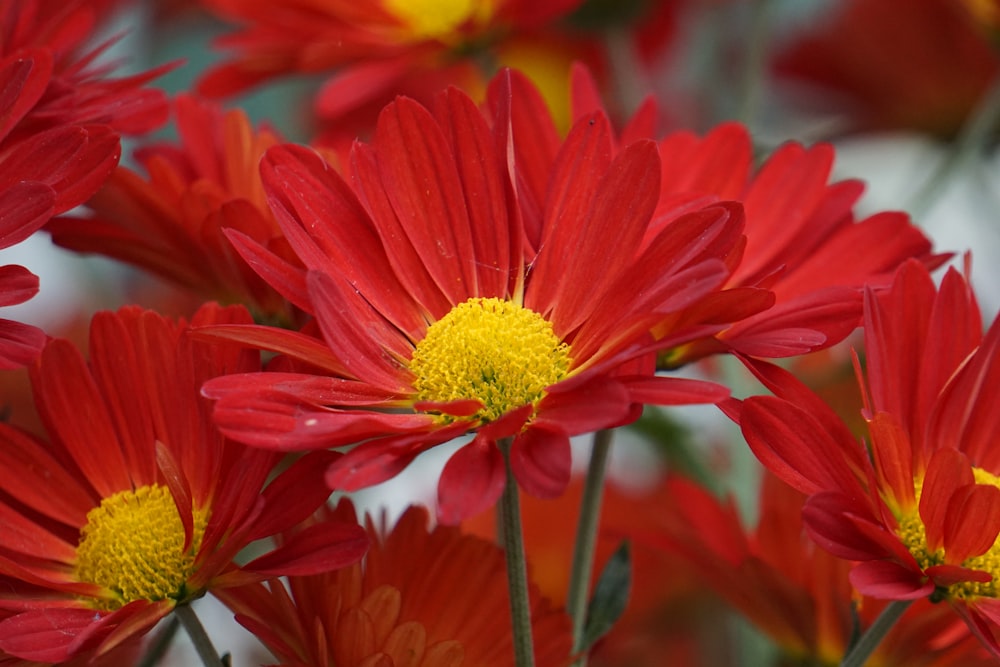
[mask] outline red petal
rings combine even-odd
[[[494,442],[479,435],[472,442],[459,448],[445,464],[438,485],[438,520],[445,525],[456,525],[466,518],[482,512],[495,504],[504,489],[506,477],[505,466],[502,455]]]
[[[24,180],[8,186],[0,192],[0,249],[6,248],[22,241],[39,229],[55,214],[56,193],[52,187],[43,183]]]
[[[275,535],[303,521],[308,517],[329,498],[331,492],[326,482],[326,472],[329,465],[340,457],[339,453],[321,450],[309,453],[301,457],[271,481],[263,491],[264,504],[263,509],[246,539],[253,540]]]
[[[45,332],[36,327],[9,320],[0,319],[0,369],[14,369],[23,367],[34,361],[38,356],[46,341],[46,336]]]
[[[333,521],[328,521],[310,526],[294,534],[279,547],[243,566],[244,570],[268,577],[313,575],[341,568],[358,562],[368,550],[369,540],[366,531],[359,525]]]
[[[544,499],[557,497],[565,491],[570,479],[572,460],[569,437],[563,433],[535,427],[529,427],[514,440],[510,453],[512,470],[519,486],[532,496]]]
[[[0,266],[0,306],[8,306],[23,303],[37,294],[39,287],[39,281],[38,277],[22,266],[16,265]]]
[[[851,584],[862,594],[879,599],[910,600],[928,597],[934,590],[934,584],[926,579],[919,571],[915,571],[889,561],[869,561],[856,564],[849,574]]]
[[[989,485],[976,484],[971,486],[964,486],[956,490],[949,499],[947,515],[945,522],[944,543],[946,562],[950,564],[960,564],[969,558],[984,554],[992,547],[1000,530],[1000,489]]]
[[[924,525],[928,549],[932,552],[944,546],[949,512],[949,503],[956,490],[964,486],[972,486],[975,482],[970,463],[965,455],[956,450],[945,448],[936,451],[928,463],[923,483],[919,505],[919,514]]]
[[[623,378],[621,381],[627,386],[631,400],[636,403],[662,405],[679,405],[717,403],[727,399],[730,394],[729,389],[721,385],[711,382],[682,378],[653,376],[649,377]]]

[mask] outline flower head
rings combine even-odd
[[[755,363],[756,372],[778,396],[748,398],[736,412],[746,438],[760,459],[780,477],[810,496],[802,513],[812,539],[835,555],[858,562],[851,571],[851,582],[861,593],[879,598],[948,600],[994,653],[1000,654],[1000,644],[995,637],[1000,596],[993,582],[1000,576],[1000,484],[1000,464],[993,443],[999,425],[995,409],[1000,339],[1000,324],[994,323],[983,336],[979,312],[969,286],[955,270],[949,270],[938,291],[923,266],[911,261],[902,267],[887,292],[866,292],[867,405],[869,446],[860,446],[827,407],[781,371]]]
[[[711,384],[653,376],[651,351],[695,334],[676,326],[661,344],[651,339],[650,327],[715,290],[729,273],[726,259],[739,245],[742,214],[737,204],[723,203],[683,213],[652,233],[649,223],[659,195],[658,157],[653,143],[641,140],[612,156],[610,126],[599,112],[575,124],[550,169],[551,185],[539,201],[521,197],[521,159],[512,165],[507,148],[512,128],[507,106],[486,118],[467,96],[453,89],[443,96],[435,114],[409,99],[400,99],[382,112],[373,143],[355,145],[348,182],[308,149],[291,146],[272,147],[263,161],[263,178],[275,216],[307,271],[291,271],[238,232],[229,235],[272,284],[295,286],[289,297],[316,320],[300,333],[260,328],[216,328],[213,333],[285,354],[268,373],[220,378],[206,385],[205,394],[217,399],[216,420],[225,433],[248,444],[279,449],[334,447],[363,442],[332,467],[327,481],[335,488],[353,490],[391,478],[424,449],[473,431],[478,435],[448,462],[438,489],[442,517],[455,521],[493,504],[506,478],[497,440],[510,437],[513,472],[525,490],[540,497],[559,494],[570,478],[569,436],[635,419],[637,404],[720,400],[726,392]],[[540,243],[531,245],[524,221],[531,207],[544,206]]]
[[[330,455],[320,452],[298,462],[267,484],[276,460],[274,454],[245,448],[222,437],[211,426],[208,403],[198,395],[201,382],[218,374],[253,369],[254,358],[231,345],[196,342],[185,334],[189,325],[173,323],[156,314],[131,307],[116,313],[99,313],[92,322],[89,366],[70,343],[56,339],[47,345],[31,374],[37,404],[52,440],[46,443],[8,426],[0,424],[0,460],[6,475],[0,487],[0,522],[6,535],[0,550],[0,574],[14,582],[0,604],[10,615],[0,622],[0,650],[26,660],[61,662],[92,651],[101,654],[145,631],[178,604],[184,604],[215,588],[293,572],[312,572],[353,562],[363,554],[367,540],[355,525],[329,524],[239,567],[232,560],[248,542],[273,535],[309,515],[329,495],[321,476]],[[193,325],[248,322],[246,310],[207,305],[195,315]]]
[[[405,511],[392,529],[366,522],[372,546],[363,562],[326,574],[287,577],[287,584],[277,580],[224,590],[219,596],[236,615],[237,620],[253,632],[285,665],[297,667],[359,667],[370,665],[429,667],[466,667],[514,665],[503,551],[498,546],[475,536],[463,535],[456,527],[430,527],[427,510],[414,506]],[[569,617],[554,607],[532,587],[531,616],[534,629],[536,664],[540,666],[568,665],[571,643]],[[349,505],[342,505],[322,518],[322,522],[354,513]]]
[[[267,129],[254,130],[243,111],[227,111],[188,95],[179,95],[173,102],[180,138],[179,145],[163,144],[143,147],[136,155],[148,174],[144,177],[129,167],[119,166],[101,189],[87,203],[91,215],[56,218],[47,228],[56,244],[80,252],[100,253],[148,269],[187,289],[199,297],[248,305],[259,319],[290,323],[295,312],[281,295],[263,281],[233,249],[221,231],[225,227],[237,230],[291,263],[296,261],[266,203],[257,165],[267,148],[280,142],[280,136]]]

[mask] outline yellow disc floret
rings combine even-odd
[[[448,41],[460,27],[468,21],[485,22],[492,15],[494,2],[490,0],[384,0],[384,6],[405,24],[411,37],[418,40],[429,39],[441,39]]]
[[[550,323],[537,313],[514,303],[495,298],[472,298],[456,306],[442,318],[430,326],[425,337],[417,344],[409,367],[416,376],[417,399],[422,401],[447,402],[474,398],[484,405],[476,417],[486,421],[494,420],[512,410],[541,399],[547,387],[565,378],[570,366],[569,347],[556,336]]]
[[[968,558],[960,564],[964,567],[987,572],[994,578],[990,581],[982,583],[969,581],[956,583],[948,587],[947,594],[954,597],[964,599],[983,596],[988,597],[1000,597],[1000,591],[997,587],[997,582],[1000,577],[1000,535],[984,554]],[[900,517],[897,533],[917,561],[922,569],[946,563],[945,552],[942,547],[931,553],[927,544],[925,528],[917,509]],[[1000,489],[1000,477],[980,468],[972,467],[976,484],[990,485]],[[915,489],[918,501],[921,491],[921,483]]]
[[[205,526],[206,516],[196,511],[193,541],[185,550],[185,532],[172,496],[166,486],[148,485],[134,490],[122,491],[103,499],[101,504],[88,512],[87,523],[82,530],[78,547],[76,569],[79,580],[96,584],[112,592],[116,599],[107,601],[102,607],[114,609],[136,600],[161,600],[169,598],[181,600],[188,594],[185,584],[191,572]]]

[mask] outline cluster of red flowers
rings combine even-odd
[[[902,211],[855,215],[863,184],[833,178],[833,146],[788,141],[757,161],[751,131],[732,121],[702,132],[657,129],[685,115],[652,96],[632,111],[628,91],[607,92],[624,65],[647,73],[672,50],[686,3],[637,3],[631,14],[592,0],[381,0],[377,2],[204,0],[201,9],[240,26],[217,43],[231,56],[172,99],[154,86],[177,62],[118,78],[97,35],[107,17],[130,7],[114,0],[0,0],[0,249],[13,246],[44,227],[61,248],[119,259],[174,284],[193,306],[177,320],[144,303],[92,315],[86,350],[25,323],[0,320],[0,369],[26,368],[42,433],[0,422],[0,665],[121,664],[139,659],[152,629],[181,619],[207,665],[223,665],[190,613],[192,602],[210,592],[282,663],[290,667],[659,664],[667,651],[691,664],[722,664],[722,649],[671,632],[709,591],[753,622],[796,664],[862,664],[870,651],[884,665],[994,664],[1000,652],[1000,412],[1000,321],[985,328],[966,272],[948,268],[937,287],[931,275],[949,260]],[[709,491],[711,469],[696,482],[673,471],[636,497],[609,484],[603,522],[592,516],[603,488],[600,454],[613,429],[636,424],[646,406],[719,405],[766,469],[754,527]],[[908,49],[936,29],[963,46],[947,55],[968,69],[947,109],[923,106],[925,80],[886,100],[868,89],[827,35],[810,35],[785,51],[774,72],[836,86],[866,102],[855,127],[911,126],[952,135],[999,66],[978,6],[970,13],[929,1],[925,11],[896,7],[910,22]],[[318,138],[304,146],[214,101],[295,72],[331,75],[315,92]],[[863,355],[854,354],[864,432],[855,432],[793,373],[772,361],[830,350],[861,326]],[[433,510],[410,506],[393,525],[383,513],[365,517],[340,497],[395,478],[421,454],[459,443],[434,480]],[[737,358],[771,394],[737,399],[708,360]],[[873,0],[851,0],[830,25],[871,45],[864,23],[885,19]],[[21,303],[39,291],[38,279],[22,266],[0,267],[0,306]],[[573,603],[591,584],[586,524],[592,518],[606,574],[596,580],[589,612]],[[586,485],[573,478],[571,437],[599,433]],[[121,136],[148,134],[173,118],[178,138],[147,142],[121,164]],[[571,575],[567,501],[582,497],[578,561]],[[876,649],[856,636],[894,612],[903,618]],[[481,514],[496,507],[503,524],[484,526]],[[523,578],[522,525],[532,579]],[[628,577],[638,585],[623,615]]]

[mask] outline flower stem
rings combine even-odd
[[[190,604],[180,604],[175,609],[175,613],[189,636],[203,664],[207,667],[225,667],[225,664],[218,654],[199,619]]]
[[[850,650],[841,663],[840,667],[862,667],[889,631],[914,601],[910,600],[897,600],[888,604],[868,629]]]
[[[176,616],[171,615],[167,620],[167,624],[152,643],[149,649],[137,664],[136,667],[155,667],[161,660],[166,653],[179,628],[179,622]]]
[[[534,657],[530,603],[527,579],[527,572],[518,489],[512,470],[510,459],[511,437],[499,440],[498,445],[503,455],[506,469],[506,481],[500,503],[501,525],[501,537],[505,555],[507,573],[516,667],[534,667]]]
[[[574,654],[581,651],[586,620],[591,576],[595,555],[596,543],[607,462],[612,436],[612,430],[601,430],[594,433],[593,446],[582,498],[572,562],[567,601],[567,610],[571,617],[573,626]],[[585,653],[575,663],[576,667],[585,667],[587,660]]]

